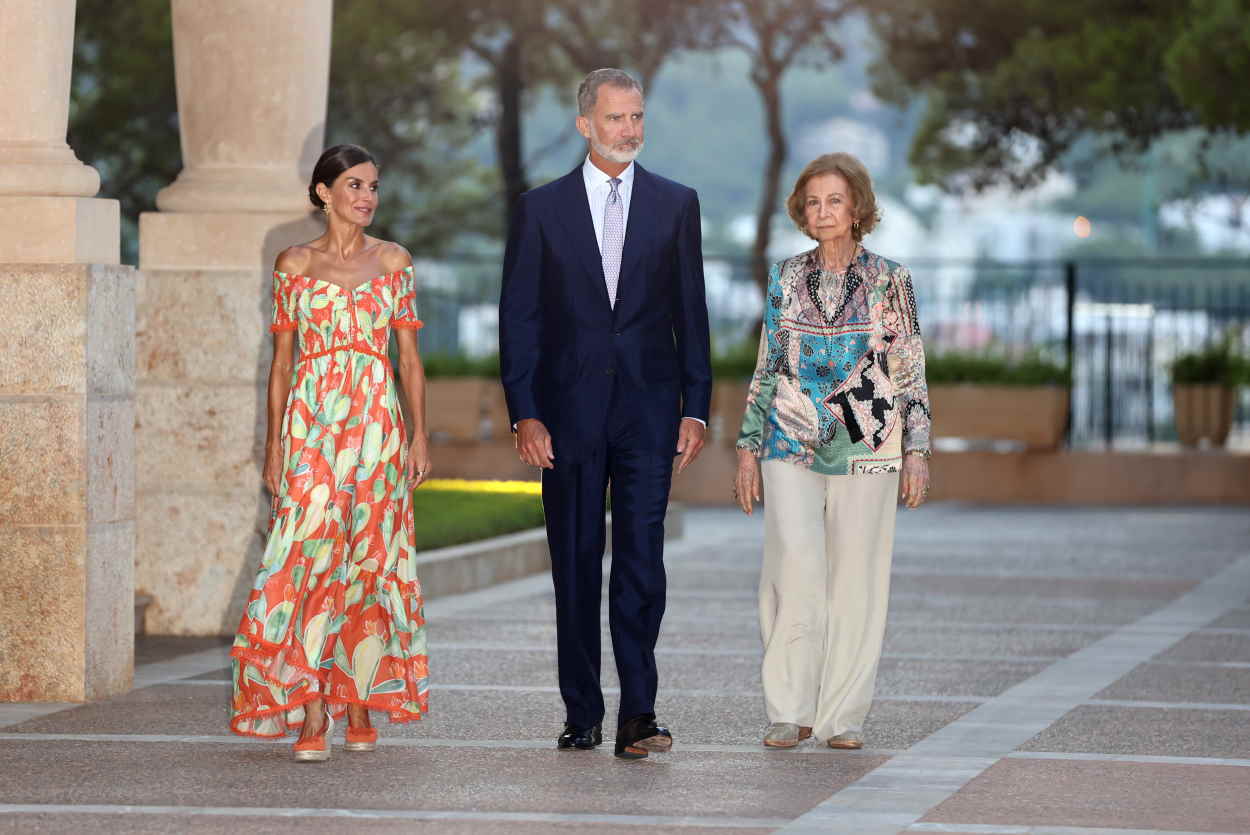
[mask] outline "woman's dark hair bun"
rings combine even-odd
[[[323,184],[329,189],[343,172],[357,165],[367,162],[377,165],[377,161],[369,151],[359,145],[351,144],[340,144],[328,148],[322,152],[314,168],[308,189],[310,200],[317,209],[321,209],[326,205],[316,191],[316,185]]]

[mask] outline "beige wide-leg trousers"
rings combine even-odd
[[[814,736],[823,740],[848,731],[859,732],[870,707],[886,622],[898,483],[898,473],[827,476],[790,463],[763,461],[765,544],[759,591],[760,620],[764,649],[762,677],[768,721],[812,726]]]

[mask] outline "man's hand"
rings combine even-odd
[[[536,419],[521,419],[516,425],[516,442],[520,460],[527,465],[547,469],[553,469],[554,453],[550,434],[543,423]]]
[[[677,465],[677,470],[679,474],[685,470],[687,466],[695,460],[703,448],[706,431],[706,426],[701,422],[692,418],[683,418],[680,423],[677,450],[681,455]]]

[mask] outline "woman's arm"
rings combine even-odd
[[[898,336],[890,348],[893,359],[889,365],[903,424],[903,462],[900,483],[901,497],[906,507],[915,508],[926,499],[929,486],[928,458],[930,454],[931,416],[925,374],[925,357],[918,319],[915,295],[910,273],[906,268],[899,268],[891,278],[889,308]]]
[[[739,450],[748,450],[757,456],[762,449],[764,431],[776,386],[776,372],[782,361],[780,330],[780,314],[784,301],[780,278],[780,264],[775,264],[770,271],[765,298],[765,306],[756,365],[749,387],[746,405],[736,445]]]
[[[412,423],[409,429],[411,437],[406,473],[411,486],[416,487],[429,478],[431,468],[428,433],[426,427],[425,390],[425,375],[419,352],[417,329],[403,328],[394,330],[399,353],[399,378],[403,393],[408,405]]]
[[[285,466],[281,433],[285,410],[291,387],[296,340],[294,330],[276,330],[274,334],[273,358],[268,381],[266,449],[263,476],[266,485],[274,497],[278,495]]]
[[[400,386],[408,405],[412,425],[408,427],[410,439],[405,475],[411,486],[415,488],[429,478],[431,467],[425,405],[425,374],[419,351],[418,331],[423,325],[417,317],[416,287],[411,256],[403,246],[389,242],[382,256],[383,263],[388,272],[400,273],[400,289],[392,324],[398,350],[398,373]]]
[[[776,386],[777,370],[781,363],[780,312],[785,302],[780,280],[780,264],[771,268],[765,299],[765,306],[756,365],[748,391],[747,401],[737,443],[738,465],[733,496],[744,513],[752,515],[753,503],[762,500],[762,484],[758,459],[762,451],[766,424]]]
[[[889,349],[893,357],[889,367],[903,421],[903,450],[905,454],[915,452],[928,455],[930,451],[931,417],[925,372],[925,356],[918,319],[916,301],[910,272],[905,268],[899,268],[891,278],[889,309],[897,337]]]
[[[307,256],[302,247],[291,247],[278,255],[274,266],[273,287],[274,304],[271,330],[274,338],[273,355],[268,382],[266,447],[263,480],[275,499],[278,495],[285,466],[281,433],[294,370],[297,325],[288,284],[289,276],[302,272],[307,266]]]

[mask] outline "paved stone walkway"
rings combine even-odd
[[[810,742],[793,751],[764,751],[754,588],[762,536],[761,521],[727,511],[690,511],[684,539],[669,545],[670,603],[660,647],[660,717],[676,734],[675,752],[632,764],[614,760],[610,744],[593,753],[555,751],[562,712],[555,684],[554,628],[549,579],[543,576],[429,604],[434,713],[425,723],[382,728],[384,744],[371,756],[338,751],[325,766],[291,763],[288,745],[244,740],[225,732],[228,687],[225,650],[214,641],[147,640],[141,647],[135,691],[91,706],[0,704],[0,832],[232,833],[309,831],[434,833],[649,832],[956,833],[983,835],[1133,835],[1152,832],[1250,833],[1250,514],[1243,509],[1006,510],[939,505],[900,515],[890,621],[866,751],[838,753]],[[605,661],[605,684],[615,686],[610,656]]]

